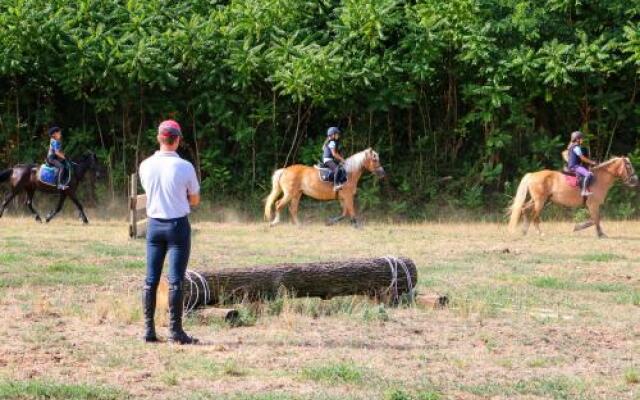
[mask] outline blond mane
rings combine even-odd
[[[367,153],[368,149],[354,154],[345,160],[345,169],[348,174],[355,171],[361,170],[365,161],[367,157]]]

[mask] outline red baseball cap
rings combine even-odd
[[[161,122],[158,128],[158,134],[165,136],[182,136],[181,129],[180,125],[176,121],[172,120],[166,120]]]

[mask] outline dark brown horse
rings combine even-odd
[[[40,167],[35,164],[19,164],[9,169],[0,172],[0,183],[9,181],[11,191],[6,198],[0,207],[0,217],[2,217],[6,207],[17,195],[24,191],[27,197],[26,205],[38,222],[43,222],[40,216],[33,206],[33,198],[36,191],[59,195],[58,202],[56,208],[47,215],[45,219],[47,223],[58,214],[61,210],[67,197],[69,197],[78,209],[80,217],[85,224],[89,223],[83,208],[76,195],[76,191],[87,171],[97,169],[97,159],[95,154],[91,153],[81,158],[76,162],[71,161],[71,178],[66,189],[61,191],[56,187],[40,182],[38,178],[38,171]]]

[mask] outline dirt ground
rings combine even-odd
[[[140,339],[142,328],[139,292],[144,274],[144,242],[128,240],[124,221],[93,220],[88,227],[73,219],[61,219],[44,226],[22,217],[0,218],[0,398],[159,399],[529,399],[640,399],[640,225],[636,222],[604,222],[609,239],[597,240],[592,230],[573,235],[571,223],[544,223],[545,236],[510,236],[502,224],[367,224],[361,231],[345,226],[306,225],[302,227],[284,225],[271,229],[262,224],[225,224],[195,221],[191,267],[195,269],[229,268],[257,264],[393,255],[409,256],[418,265],[420,293],[446,293],[452,301],[446,310],[433,310],[414,307],[389,308],[358,297],[329,300],[282,298],[266,304],[242,304],[240,327],[194,316],[186,322],[187,330],[205,343],[191,347],[166,344],[146,345]],[[160,336],[166,337],[166,327],[159,327]]]

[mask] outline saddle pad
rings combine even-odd
[[[39,169],[38,178],[42,183],[53,186],[57,186],[57,168],[49,166],[43,163]]]
[[[572,187],[579,188],[580,186],[578,177],[574,175],[566,175],[565,173],[564,177],[567,184]]]

